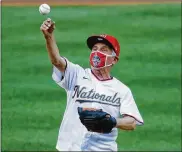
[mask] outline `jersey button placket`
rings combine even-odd
[[[94,81],[93,86],[95,93],[97,92],[97,82],[95,82]],[[94,101],[93,103],[92,101],[92,108],[97,108]],[[94,98],[93,100],[95,100]]]

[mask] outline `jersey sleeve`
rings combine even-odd
[[[143,119],[140,113],[133,97],[131,90],[129,89],[125,95],[122,101],[120,108],[120,113],[122,116],[126,116],[127,115],[133,117],[136,121],[138,126],[139,125],[143,125],[144,123]]]
[[[74,87],[78,76],[81,71],[83,72],[84,70],[83,68],[76,64],[74,64],[66,59],[67,58],[64,58],[66,62],[66,68],[64,73],[60,71],[54,66],[53,65],[53,70],[52,77],[53,79],[58,85],[66,90],[70,90]]]

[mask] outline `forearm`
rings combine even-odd
[[[115,120],[117,121],[116,128],[119,128],[123,130],[134,130],[136,126],[136,122],[134,118],[130,117],[125,117],[123,118],[119,118]]]
[[[48,53],[51,63],[57,67],[60,71],[64,71],[65,69],[66,64],[64,59],[60,56],[58,47],[57,46],[56,41],[54,37],[54,35],[47,37],[45,37],[46,41],[46,45]]]

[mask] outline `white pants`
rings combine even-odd
[[[89,133],[87,134],[86,135],[82,144],[81,149],[83,151],[117,151],[117,142],[116,144],[115,140],[112,140],[108,138],[100,138],[98,134]]]

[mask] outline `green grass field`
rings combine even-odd
[[[121,44],[121,55],[119,63],[113,69],[112,74],[130,87],[133,93],[140,111],[145,121],[145,125],[137,128],[134,132],[119,131],[118,144],[119,150],[166,150],[181,150],[181,85],[181,39],[181,12],[180,4],[154,4],[152,5],[113,6],[73,7],[53,7],[50,16],[56,23],[56,29],[55,34],[61,54],[73,62],[81,65],[85,67],[89,66],[88,58],[89,52],[85,42],[88,36],[92,34],[108,33],[117,37]],[[38,7],[2,7],[2,150],[7,151],[14,150],[29,151],[33,150],[40,151],[46,150],[55,151],[55,147],[59,128],[65,108],[66,98],[65,91],[55,84],[51,78],[52,70],[45,47],[45,42],[39,28],[43,21],[47,17],[39,15]]]

